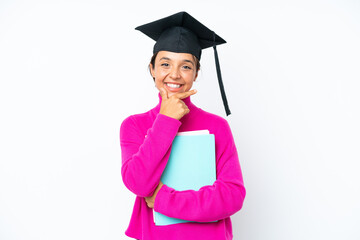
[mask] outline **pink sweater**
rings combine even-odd
[[[129,226],[125,233],[128,237],[144,240],[197,240],[201,239],[212,240],[228,240],[233,239],[230,216],[241,209],[246,193],[236,147],[228,122],[222,117],[207,112],[195,106],[188,97],[183,100],[191,112],[179,120],[167,116],[159,113],[162,99],[159,92],[159,102],[157,106],[144,113],[129,116],[122,122],[120,130],[120,140],[122,159],[122,178],[126,187],[137,196],[135,202]],[[165,185],[160,189],[155,200],[154,210],[167,216],[198,222],[208,222],[218,220],[218,222],[208,223],[182,223],[164,226],[155,226],[153,219],[153,210],[147,206],[144,197],[152,196],[159,182],[168,160],[170,154],[172,142],[177,132],[208,129],[210,133],[215,135],[216,168],[217,178],[213,185],[205,186],[198,190],[177,191]]]

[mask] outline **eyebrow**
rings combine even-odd
[[[186,59],[184,59],[183,62],[188,62],[192,64],[194,67],[194,62],[190,60]],[[167,57],[163,57],[159,60],[170,60],[171,62],[171,59]]]
[[[167,57],[163,57],[159,60],[171,60],[171,59]]]
[[[194,62],[186,59],[185,58],[184,62],[188,62],[192,64],[194,67]]]

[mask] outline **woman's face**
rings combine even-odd
[[[162,86],[167,92],[169,97],[179,92],[185,92],[190,90],[194,82],[197,77],[197,72],[194,58],[192,54],[184,53],[178,53],[166,51],[159,51],[156,57],[155,62],[155,66],[150,65],[151,74],[155,79],[155,85],[159,90]]]

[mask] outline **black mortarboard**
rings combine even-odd
[[[135,29],[140,31],[156,41],[153,51],[155,53],[162,50],[180,53],[189,53],[195,56],[200,60],[201,56],[201,50],[212,46],[214,49],[216,68],[221,93],[227,116],[231,114],[230,110],[228,106],[223,84],[222,82],[221,73],[216,46],[227,42],[209,29],[186,12],[180,12],[167,17],[136,27]]]

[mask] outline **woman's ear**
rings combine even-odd
[[[195,82],[198,76],[198,71],[197,71],[195,76],[194,81]]]
[[[153,78],[155,79],[155,75],[153,67],[153,66],[150,62],[149,66],[150,72]]]

